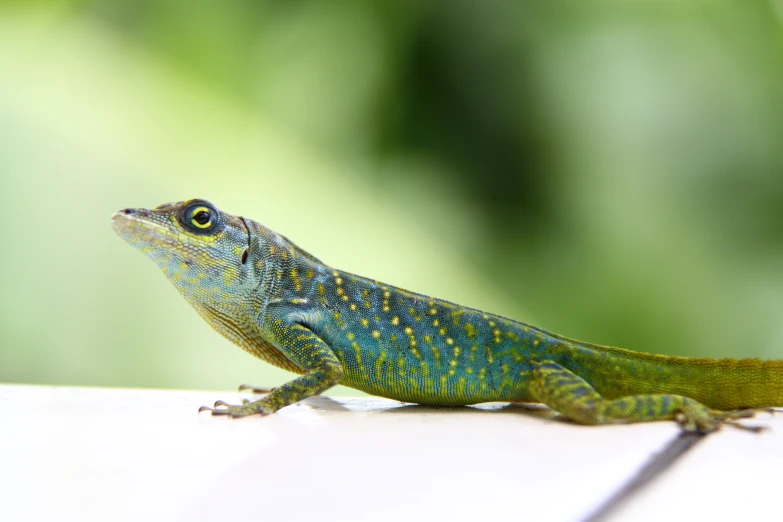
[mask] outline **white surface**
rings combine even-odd
[[[271,416],[236,420],[195,413],[198,406],[220,399],[238,403],[239,393],[11,386],[0,386],[2,466],[0,470],[1,520],[117,521],[282,520],[429,520],[579,520],[609,496],[679,432],[672,423],[590,428],[549,420],[550,412],[497,404],[477,408],[431,409],[371,398],[311,399]],[[759,420],[776,428],[761,436],[727,430],[706,440],[665,476],[626,507],[615,520],[721,519],[728,511],[743,515],[762,514],[773,507],[783,476],[783,418]]]
[[[778,501],[783,490],[783,412],[778,412],[773,419],[765,414],[745,423],[766,426],[772,428],[756,436],[734,429],[726,429],[700,443],[698,447],[684,456],[675,469],[617,512],[612,520],[625,520],[658,522],[662,520],[713,521],[781,521],[783,517]]]

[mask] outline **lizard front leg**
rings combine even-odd
[[[552,361],[541,361],[533,364],[530,392],[534,398],[576,422],[584,424],[599,424],[622,423],[663,420],[677,420],[685,431],[711,432],[719,429],[722,423],[754,415],[752,410],[743,410],[731,412],[718,411],[710,409],[693,399],[681,395],[661,394],[632,395],[614,399],[605,399],[585,380],[564,367]],[[732,424],[737,427],[758,432],[758,428]]]
[[[307,372],[279,387],[271,389],[264,398],[252,402],[246,401],[241,405],[231,405],[223,401],[217,401],[213,408],[203,406],[198,411],[209,411],[214,415],[226,415],[232,417],[241,417],[255,414],[266,415],[306,398],[323,392],[338,383],[343,375],[343,369],[338,359],[326,343],[306,326],[299,324],[290,324],[277,327],[276,332],[283,353],[299,367]]]

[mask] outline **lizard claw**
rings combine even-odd
[[[754,433],[759,433],[765,431],[769,429],[767,426],[763,426],[755,425],[748,426],[734,420],[727,420],[723,423],[728,426]]]
[[[230,415],[230,410],[226,408],[213,408],[206,406],[201,406],[198,411],[200,413],[204,411],[209,411],[213,416],[222,415]]]
[[[224,401],[219,400],[214,403],[213,407],[203,406],[199,407],[198,412],[209,411],[213,416],[218,415],[231,415],[232,406]]]
[[[257,387],[247,384],[243,384],[239,386],[238,391],[242,392],[248,390],[254,394],[267,394],[272,392],[276,388],[272,387]]]

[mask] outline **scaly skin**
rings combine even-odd
[[[783,406],[783,360],[772,361],[671,357],[647,354],[571,340],[516,321],[411,292],[331,268],[276,233],[251,220],[221,212],[205,200],[191,200],[152,209],[125,209],[112,216],[113,229],[125,240],[153,260],[185,298],[214,329],[250,353],[270,363],[301,375],[258,400],[234,406],[218,401],[210,410],[213,415],[243,416],[269,413],[340,384],[376,395],[419,404],[452,406],[494,401],[533,401],[545,404],[580,424],[599,424],[676,419],[686,430],[707,432],[719,428],[721,423],[752,415],[751,409]]]

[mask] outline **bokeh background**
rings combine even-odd
[[[606,2],[514,1],[367,2],[82,0],[1,2],[0,7],[0,382],[229,389],[244,381],[269,386],[289,376],[255,360],[211,331],[148,260],[124,244],[111,230],[108,216],[117,209],[202,197],[231,212],[251,217],[286,235],[331,265],[408,288],[517,318],[578,339],[667,354],[783,358],[783,1]]]

